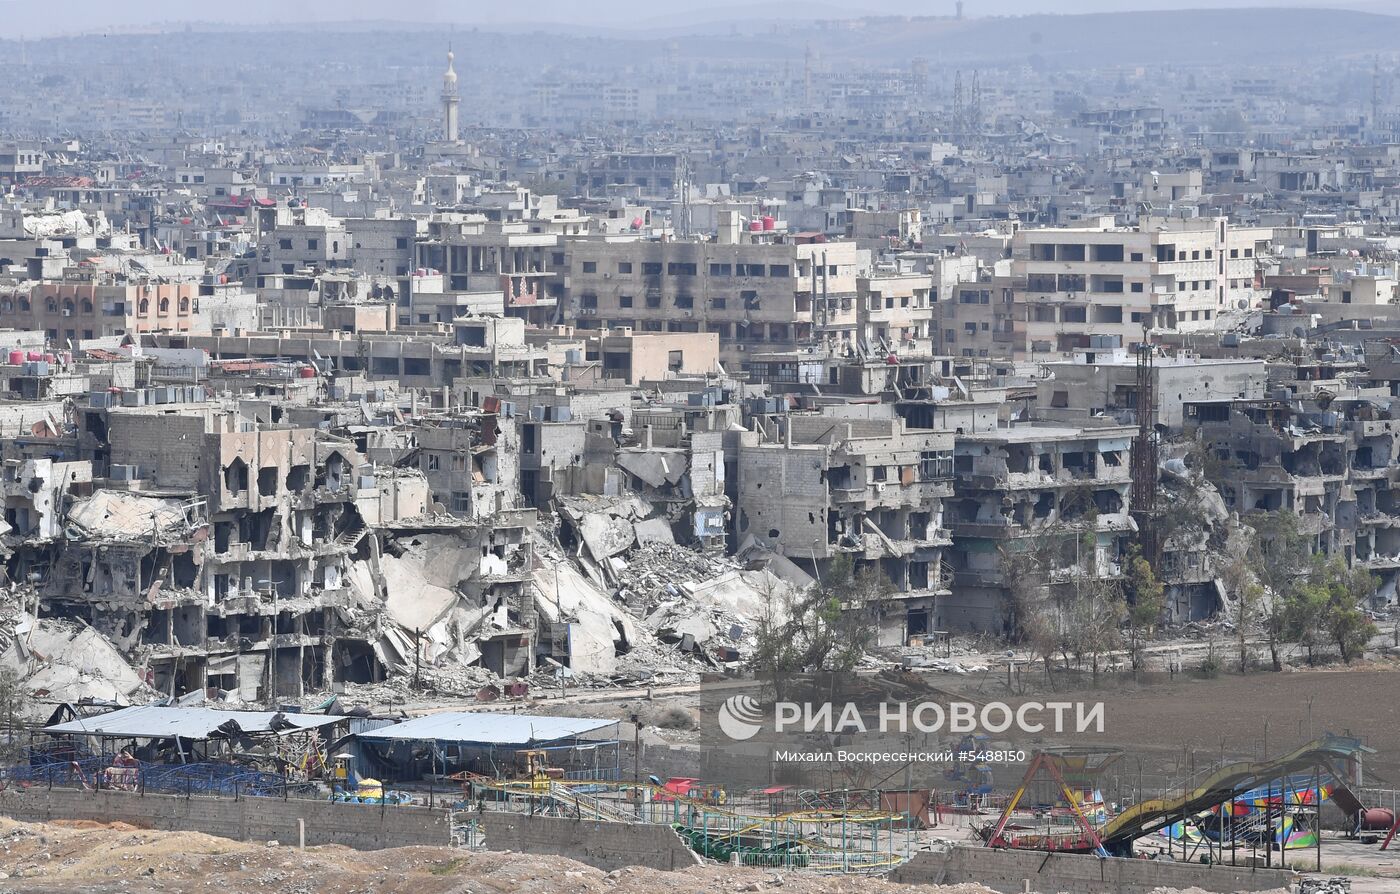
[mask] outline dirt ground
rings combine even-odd
[[[1364,757],[1363,770],[1367,785],[1400,785],[1400,671],[1391,661],[1353,668],[1250,673],[1244,676],[1226,672],[1213,679],[1157,675],[1144,682],[1101,680],[1098,687],[1082,685],[1055,695],[1105,703],[1105,729],[1102,737],[1085,734],[1068,738],[1069,744],[1118,746],[1152,760],[1161,773],[1174,774],[1182,762],[1200,767],[1220,759],[1222,751],[1227,759],[1253,759],[1276,756],[1326,732],[1355,735],[1378,753]],[[1006,698],[1006,686],[984,686],[982,698]]]
[[[988,889],[976,885],[913,887],[877,880],[828,877],[714,866],[672,873],[636,868],[607,873],[565,858],[420,847],[364,852],[329,846],[305,849],[264,843],[240,843],[202,834],[147,831],[122,824],[71,823],[23,824],[0,819],[0,891],[16,894],[31,892],[121,892],[139,894],[150,892],[265,892],[269,894],[620,894],[751,892],[790,888],[814,894],[992,894]]]
[[[197,833],[155,832],[126,825],[83,822],[24,824],[0,819],[0,892],[7,894],[55,894],[80,891],[90,894],[178,894],[196,892],[291,894],[656,894],[700,894],[799,891],[803,894],[995,894],[981,885],[915,886],[862,877],[835,877],[710,865],[671,873],[633,867],[608,873],[566,858],[421,847],[363,852],[332,846],[298,849],[274,843],[241,843]],[[1191,894],[1164,887],[1159,894]]]

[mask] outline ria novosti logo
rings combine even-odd
[[[747,695],[736,695],[728,698],[720,705],[717,715],[718,724],[722,732],[731,739],[738,741],[749,740],[761,730],[764,719],[762,708],[755,699]]]
[[[775,701],[770,716],[755,699],[747,695],[734,695],[723,701],[717,712],[718,727],[729,739],[742,742],[752,738],[768,725],[775,733],[791,732],[832,734],[877,732],[884,733],[1003,733],[1013,729],[1022,733],[1104,733],[1104,702],[1027,702],[1014,706],[1001,702],[976,703],[952,701],[945,707],[935,701],[880,703],[875,712],[864,712],[855,703]],[[874,725],[869,722],[866,713],[873,713]]]

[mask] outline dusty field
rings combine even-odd
[[[1188,767],[1193,753],[1196,767],[1218,760],[1223,749],[1226,758],[1259,758],[1266,753],[1275,756],[1325,732],[1350,732],[1378,751],[1363,762],[1367,782],[1400,785],[1400,671],[1388,663],[1349,669],[1223,674],[1212,680],[1177,677],[1175,682],[1161,675],[1146,683],[1101,681],[1100,687],[1081,686],[1059,695],[1105,703],[1105,733],[1101,736],[1077,736],[1073,744],[1112,744],[1154,759],[1161,771],[1175,772],[1184,751]],[[987,697],[1005,697],[1006,687],[984,689]]]
[[[121,824],[72,823],[22,824],[0,819],[0,893],[11,894],[74,892],[138,894],[201,892],[288,894],[657,894],[700,894],[797,891],[806,894],[995,894],[981,885],[913,886],[859,877],[838,877],[714,866],[669,873],[645,869],[626,869],[609,873],[563,858],[418,847],[362,853],[338,847],[297,848],[268,843],[241,843],[195,833],[152,832]],[[1193,890],[1162,889],[1157,894],[1193,894]]]
[[[144,831],[120,824],[76,823],[37,825],[0,820],[0,892],[20,894],[27,892],[201,892],[293,894],[551,894],[698,894],[792,890],[817,894],[991,894],[981,886],[910,887],[877,880],[823,877],[713,866],[672,874],[637,868],[608,873],[567,859],[506,853],[472,853],[425,846],[364,853],[337,847],[297,848],[235,842],[200,834]]]

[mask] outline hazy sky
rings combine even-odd
[[[738,20],[880,14],[951,15],[954,0],[759,0],[743,3],[732,0],[427,0],[245,0],[215,3],[184,0],[63,0],[43,4],[37,0],[0,0],[0,35],[11,38],[98,31],[159,28],[191,21],[257,25],[389,19],[407,25],[452,23],[459,27],[491,27],[554,24],[632,29]],[[1400,12],[1399,0],[1114,0],[965,0],[967,16],[1121,11],[1128,9],[1157,9],[1290,6],[1346,8],[1391,14]]]

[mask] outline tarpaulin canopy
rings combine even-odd
[[[106,738],[152,739],[177,737],[194,740],[225,737],[236,732],[230,721],[244,734],[286,733],[326,727],[347,719],[340,716],[317,714],[240,711],[226,711],[202,708],[158,707],[143,706],[125,708],[94,717],[81,718],[46,727],[44,732],[57,735],[81,735]]]
[[[376,741],[431,741],[518,748],[570,738],[616,724],[614,720],[533,715],[460,712],[446,712],[422,717],[359,734],[359,738]]]

